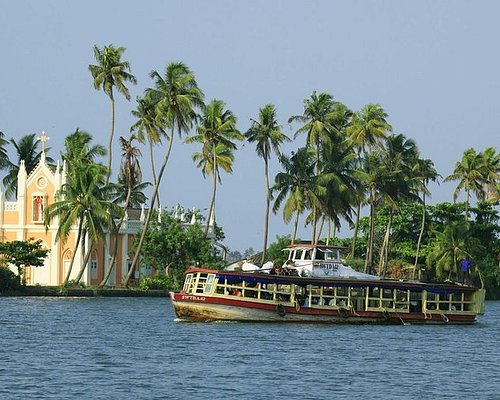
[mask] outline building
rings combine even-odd
[[[4,194],[0,192],[0,238],[1,242],[19,240],[40,239],[45,247],[50,251],[43,267],[26,267],[24,277],[27,285],[59,285],[64,282],[75,248],[77,233],[77,227],[75,226],[64,243],[60,240],[56,241],[56,234],[58,226],[58,218],[54,219],[47,230],[44,225],[43,216],[43,209],[53,202],[57,191],[66,182],[66,168],[58,163],[54,171],[46,164],[45,153],[45,142],[47,138],[43,132],[40,138],[42,145],[42,153],[40,162],[28,176],[23,160],[19,166],[17,199],[13,201],[6,201]],[[144,216],[144,210],[129,210],[118,236],[118,248],[115,268],[109,279],[108,284],[112,286],[120,283],[129,270],[133,254],[129,253],[134,235],[140,230]],[[102,243],[98,243],[92,252],[89,263],[81,280],[84,284],[97,285],[103,280],[111,255],[110,250],[113,243],[108,235],[106,239],[107,246]],[[70,279],[74,279],[83,265],[82,244],[78,247]],[[146,267],[141,269],[140,273],[148,275],[151,271]]]

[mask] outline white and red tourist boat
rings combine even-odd
[[[405,280],[382,279],[376,276],[361,273],[344,264],[339,255],[340,247],[301,244],[288,246],[289,258],[283,267],[271,269],[272,265],[266,264],[261,268],[247,262],[234,270],[216,270],[193,268],[187,270],[183,289],[178,293],[171,292],[170,296],[177,318],[181,320],[194,321],[316,322],[321,323],[442,324],[470,324],[475,322],[477,314],[484,314],[485,290],[458,284],[442,284]]]

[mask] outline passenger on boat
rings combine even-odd
[[[471,263],[469,259],[466,258],[461,261],[461,283],[470,286],[470,267]]]

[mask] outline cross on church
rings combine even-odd
[[[48,140],[50,140],[50,137],[46,136],[45,131],[42,131],[41,136],[39,138],[42,144],[42,151],[44,154],[45,150],[45,142]]]

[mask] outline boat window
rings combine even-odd
[[[209,293],[212,291],[213,283],[215,278],[215,274],[209,274],[206,281],[204,289],[204,293]]]
[[[303,258],[304,260],[308,260],[312,259],[312,250],[305,250],[304,252],[304,256]]]
[[[192,284],[193,274],[187,274],[185,280],[183,290],[187,293],[189,293],[190,292],[192,288]]]

